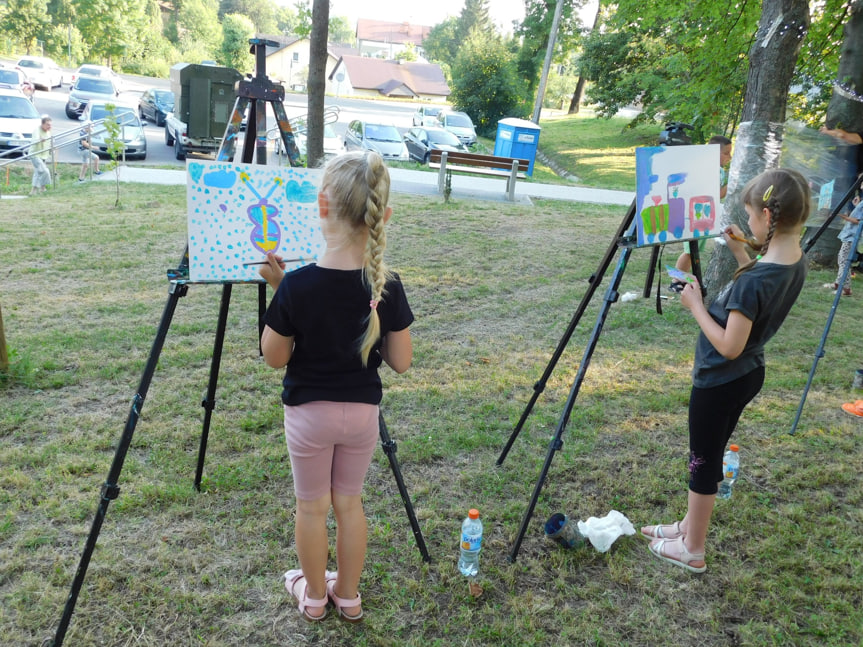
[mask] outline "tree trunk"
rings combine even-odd
[[[580,75],[569,105],[568,114],[577,114],[580,109],[580,105],[583,95],[584,88],[586,80]],[[602,0],[597,1],[596,13],[593,24],[591,28],[591,34],[599,27],[602,4]]]
[[[849,132],[863,133],[863,0],[853,0],[849,7],[849,17],[844,27],[844,36],[836,79],[826,116],[826,126],[830,129],[840,128]]]
[[[759,28],[749,54],[749,70],[740,125],[737,133],[728,184],[728,192],[721,220],[723,226],[733,223],[748,231],[747,218],[741,199],[742,190],[748,181],[766,169],[778,167],[784,128],[788,91],[802,42],[809,28],[810,18],[807,0],[763,0]],[[716,245],[703,276],[709,295],[714,297],[732,277],[738,264],[725,246]]]
[[[310,35],[310,55],[308,85],[307,158],[307,166],[311,168],[320,166],[324,163],[323,144],[323,134],[324,126],[323,119],[326,85],[326,70],[329,12],[329,0],[314,0],[312,18],[312,29]]]

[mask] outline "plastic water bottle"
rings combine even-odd
[[[732,488],[739,475],[739,446],[733,443],[726,452],[723,461],[723,470],[724,480],[720,483],[717,497],[723,499],[730,499],[732,492]]]
[[[479,517],[479,511],[476,509],[470,509],[467,518],[463,521],[461,530],[460,557],[458,564],[458,568],[462,575],[470,578],[474,578],[478,575],[479,569],[479,555],[481,548],[483,529],[482,523]]]

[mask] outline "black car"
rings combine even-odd
[[[155,88],[151,88],[143,92],[139,100],[138,109],[140,118],[143,122],[148,119],[158,126],[164,125],[167,114],[173,112],[174,106],[174,96],[173,92],[167,90]]]
[[[410,159],[414,159],[424,164],[428,162],[432,150],[468,152],[468,150],[453,133],[442,128],[432,127],[413,127],[405,134],[404,139]]]

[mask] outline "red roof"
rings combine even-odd
[[[353,88],[362,89],[375,89],[386,95],[391,94],[396,87],[404,86],[417,95],[428,95],[449,96],[450,91],[441,68],[436,64],[392,61],[358,56],[341,56],[340,64],[345,64]]]
[[[432,28],[430,26],[414,25],[407,22],[402,23],[381,21],[358,18],[356,35],[358,40],[403,44],[412,43],[416,46],[421,46],[423,41],[429,34]]]

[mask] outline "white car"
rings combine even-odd
[[[34,133],[41,123],[41,117],[31,101],[26,98],[20,91],[12,89],[0,89],[0,157],[4,156],[6,151],[30,144]]]
[[[330,124],[324,124],[324,130],[323,143],[324,159],[329,159],[345,152],[344,142],[335,132]],[[295,140],[299,151],[301,155],[306,155],[307,151],[306,145],[307,135],[305,130],[295,133]],[[281,139],[280,137],[276,139],[277,150],[281,152]]]
[[[22,56],[16,63],[16,67],[20,68],[34,85],[50,91],[53,87],[59,87],[62,85],[63,75],[62,71],[55,61],[49,58],[38,56]]]
[[[123,79],[109,67],[103,65],[91,64],[82,64],[71,76],[70,84],[74,86],[77,79],[81,76],[91,76],[111,79],[118,90],[122,91],[123,85]]]

